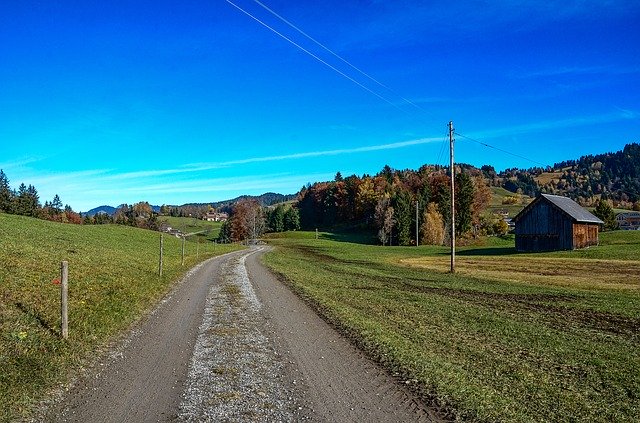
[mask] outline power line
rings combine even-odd
[[[304,36],[329,53],[349,66],[364,76],[380,86],[388,90],[400,98],[407,103],[424,112],[429,113],[428,111],[421,107],[419,105],[404,97],[387,85],[381,82],[367,73],[344,58],[314,38],[294,24],[258,0],[252,0],[256,3]]]
[[[418,118],[418,116],[412,114],[407,110],[400,107],[381,94],[366,86],[345,73],[294,41],[230,0],[224,0],[229,4],[263,26],[316,60],[363,89],[389,104],[402,112],[406,113],[414,118]],[[259,0],[253,1],[269,12],[307,38],[366,77],[400,98],[407,103],[428,114],[429,112],[415,103],[399,94],[391,88],[379,81],[351,63],[309,35],[304,31],[271,9]],[[446,139],[446,134],[439,156],[441,156]],[[430,125],[432,124],[421,117],[419,120]]]
[[[511,152],[488,144],[483,142],[464,135],[459,133],[455,132],[455,135],[477,143],[486,147],[494,149],[502,152],[531,162],[540,165],[544,167],[548,166],[547,165],[531,159]]]
[[[404,110],[383,96],[379,94],[352,78],[311,52],[276,30],[236,4],[229,0],[225,0],[225,1],[251,18],[276,34],[296,47],[315,59],[357,85],[363,89],[391,105],[399,110],[404,111]]]
[[[447,129],[444,134],[442,143],[441,144],[437,160],[435,164],[440,165],[445,148],[448,142],[448,126]]]

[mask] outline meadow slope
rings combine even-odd
[[[161,279],[158,275],[159,233],[135,228],[111,225],[87,226],[67,225],[0,213],[0,369],[0,422],[27,417],[32,406],[54,386],[66,380],[72,370],[82,365],[89,356],[127,328],[158,301],[189,268],[206,258],[240,248],[236,246],[203,244],[196,251],[195,244],[187,242],[185,265],[181,266],[181,241],[174,237],[164,236],[164,272]],[[69,261],[69,338],[66,342],[59,337],[60,319],[60,287],[52,281],[60,276],[59,268],[62,260]]]

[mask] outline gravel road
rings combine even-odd
[[[102,358],[67,390],[60,400],[42,412],[39,420],[58,422],[243,422],[310,421],[335,422],[370,422],[438,421],[437,417],[401,385],[371,361],[327,324],[261,265],[259,257],[267,247],[256,247],[209,260],[193,269],[161,303],[156,310],[141,321],[129,336]]]

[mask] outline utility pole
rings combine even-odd
[[[455,181],[454,158],[454,136],[453,138],[454,130],[453,123],[451,120],[448,125],[449,127],[450,153],[450,166],[451,188],[451,220],[450,218],[451,226],[451,262],[450,269],[451,273],[455,273]]]
[[[416,201],[416,246],[419,246],[419,201]]]

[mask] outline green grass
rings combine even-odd
[[[601,246],[580,251],[537,254],[517,254],[513,247],[513,239],[489,239],[486,244],[460,249],[458,257],[458,274],[448,274],[448,249],[440,247],[381,247],[333,241],[302,233],[270,240],[277,249],[265,257],[265,262],[284,277],[294,289],[370,354],[393,372],[412,382],[427,400],[448,407],[461,419],[476,421],[535,422],[545,421],[633,422],[640,421],[640,233],[601,233]]]
[[[509,217],[514,217],[533,199],[525,195],[522,195],[522,202],[519,204],[502,204],[502,201],[509,196],[515,196],[517,195],[501,187],[490,187],[492,196],[487,209],[488,213],[493,213],[499,210],[504,210],[509,213]]]
[[[171,227],[179,230],[186,234],[205,231],[203,233],[198,235],[200,240],[204,243],[204,240],[213,241],[217,239],[223,222],[212,222],[194,218],[184,217],[161,216],[158,220],[162,222],[167,222]]]
[[[111,225],[85,226],[67,225],[0,213],[0,422],[25,418],[33,406],[55,385],[66,380],[70,373],[99,349],[128,327],[155,304],[191,266],[206,258],[240,248],[228,245],[200,245],[198,258],[194,243],[187,242],[185,266],[181,266],[181,243],[179,239],[164,235],[164,275],[158,278],[159,233],[140,229]],[[60,275],[59,269],[61,260],[69,261],[69,338],[66,342],[59,337],[60,319],[60,286],[51,282]]]

